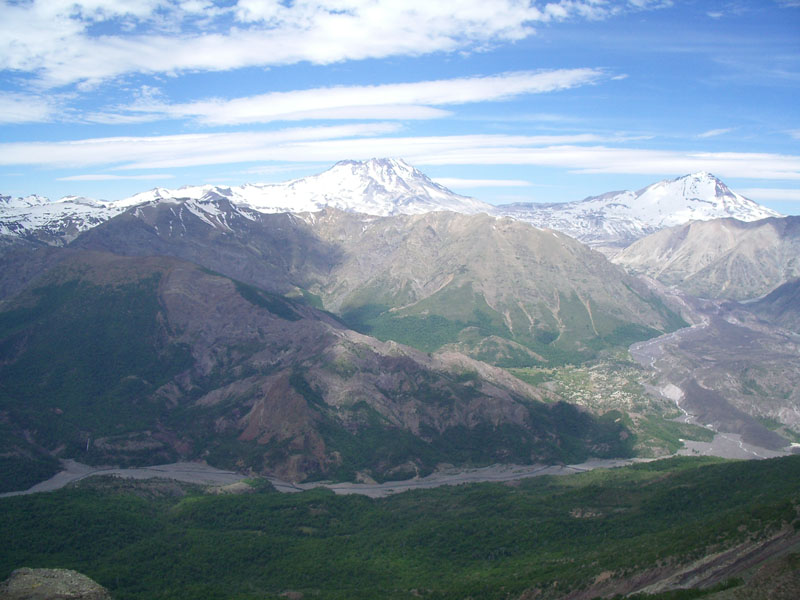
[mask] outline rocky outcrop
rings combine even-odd
[[[0,584],[0,600],[111,600],[111,596],[105,588],[86,576],[73,570],[63,569],[41,569],[21,568],[12,572],[9,578]]]

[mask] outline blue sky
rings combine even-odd
[[[16,196],[35,193],[55,198],[70,194],[113,200],[150,188],[212,183],[276,182],[320,172],[339,160],[389,156],[403,158],[455,191],[493,203],[521,201],[569,201],[612,190],[637,189],[656,181],[702,170],[716,174],[736,190],[785,214],[800,214],[800,0],[343,0],[83,0],[4,0],[0,6],[0,193]]]

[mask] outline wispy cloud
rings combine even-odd
[[[335,162],[345,156],[356,160],[379,156],[401,156],[417,165],[526,165],[569,169],[574,172],[660,175],[671,176],[704,170],[726,177],[742,177],[760,179],[800,180],[800,156],[769,153],[718,153],[626,147],[623,140],[589,134],[565,136],[466,135],[407,137],[396,136],[398,126],[384,122],[370,125],[294,128],[262,133],[218,133],[136,138],[100,138],[66,142],[0,143],[0,165],[34,165],[44,167],[89,167],[120,170],[160,170],[203,165],[226,164]]]
[[[340,86],[283,92],[277,92],[232,99],[209,99],[190,103],[169,104],[148,88],[137,102],[113,112],[90,115],[87,120],[106,123],[123,123],[144,120],[193,118],[206,125],[224,125],[318,119],[416,120],[440,118],[451,114],[447,111],[435,107],[504,100],[522,95],[552,92],[595,83],[605,74],[602,69],[581,68],[528,72],[511,72],[492,76],[474,77],[379,85],[355,86]]]
[[[266,160],[265,155],[270,154],[269,160],[280,160],[279,149],[288,145],[312,140],[318,143],[330,138],[345,143],[348,138],[391,133],[398,130],[395,124],[375,123],[370,124],[293,128],[270,132],[249,132],[192,134],[165,136],[96,138],[56,142],[22,142],[0,143],[0,165],[31,165],[55,167],[83,167],[98,166],[134,169],[140,164],[153,163],[164,169],[168,163],[174,166],[244,163]]]
[[[76,175],[57,178],[58,181],[107,181],[130,180],[153,180],[172,179],[175,175],[166,174],[125,175],[104,174],[85,174],[81,175]]]
[[[119,0],[91,0],[75,1],[33,0],[20,3],[4,2],[0,30],[0,69],[34,74],[40,86],[55,87],[78,83],[90,85],[131,73],[172,74],[189,71],[221,71],[245,67],[286,65],[304,62],[321,65],[343,61],[396,56],[417,56],[430,53],[480,50],[497,43],[518,41],[533,34],[535,24],[568,19],[601,19],[631,10],[650,10],[668,4],[663,1],[635,0],[564,0],[549,2],[541,8],[521,0],[453,0],[445,3],[426,0],[296,0],[290,4],[273,0],[241,0],[222,6],[205,1],[145,0],[136,3]]]
[[[474,188],[497,187],[527,187],[532,186],[530,182],[523,180],[495,179],[473,179],[451,178],[435,178],[434,181],[446,187],[459,188]]]
[[[721,128],[719,129],[714,129],[706,131],[697,135],[696,138],[704,139],[718,136],[723,135],[729,133],[734,130],[731,128]]]
[[[18,93],[0,92],[0,124],[43,122],[51,121],[56,115],[56,103],[51,99],[33,95]]]
[[[759,201],[785,202],[792,203],[800,203],[800,188],[793,189],[791,188],[746,188],[736,190],[748,198]]]

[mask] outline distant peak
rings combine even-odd
[[[403,170],[416,170],[403,159],[395,158],[387,158],[372,158],[364,160],[343,160],[338,162],[333,166],[362,166],[367,168],[374,167],[386,167],[394,169],[399,168]]]
[[[706,171],[698,171],[682,177],[686,179],[705,180],[709,180],[720,181],[720,179],[711,173]]]

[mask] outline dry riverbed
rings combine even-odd
[[[544,475],[566,475],[601,468],[612,468],[631,464],[642,459],[597,459],[574,465],[498,465],[469,469],[447,469],[436,472],[426,477],[393,482],[377,483],[337,483],[327,482],[295,483],[268,478],[279,492],[299,492],[318,487],[326,487],[338,494],[359,494],[376,498],[414,489],[427,489],[441,486],[480,482],[504,482]],[[23,491],[5,493],[0,496],[10,496],[57,490],[72,482],[96,475],[110,475],[134,479],[163,478],[204,485],[223,486],[233,484],[248,477],[243,474],[214,468],[202,463],[178,463],[136,468],[98,468],[65,459],[62,463],[65,469],[50,479]]]

